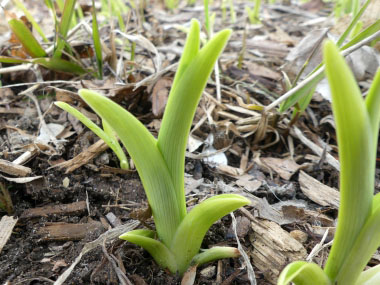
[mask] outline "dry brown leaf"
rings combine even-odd
[[[254,75],[271,79],[276,81],[281,79],[282,77],[280,73],[273,71],[273,69],[268,68],[262,65],[257,64],[253,62],[245,62],[245,64],[247,67],[250,73]]]
[[[0,253],[10,237],[14,227],[16,224],[18,220],[19,219],[12,217],[14,216],[8,216],[6,215],[2,217],[0,221]]]
[[[168,78],[160,78],[153,87],[151,100],[152,102],[152,110],[153,114],[157,117],[162,116],[163,113],[167,102],[170,89],[170,88],[172,84],[172,80]]]
[[[301,166],[299,165],[290,158],[280,159],[282,158],[265,157],[267,158],[261,158],[262,163],[263,162],[274,171],[282,178],[289,181],[293,174],[297,172]]]

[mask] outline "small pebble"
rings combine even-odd
[[[65,177],[62,182],[63,183],[63,187],[68,188],[69,187],[70,179],[67,177]]]
[[[303,244],[307,241],[308,237],[308,234],[307,234],[302,231],[298,230],[294,230],[290,232],[290,235],[295,239],[301,243]]]
[[[205,278],[209,279],[213,277],[215,275],[216,271],[216,266],[209,266],[207,267],[202,270],[201,269],[200,275]]]

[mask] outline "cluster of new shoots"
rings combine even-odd
[[[376,266],[366,271],[363,271],[369,260],[380,245],[380,194],[374,195],[374,183],[380,115],[380,69],[376,74],[367,96],[364,100],[353,75],[334,42],[329,41],[324,44],[324,60],[326,68],[326,74],[332,94],[332,107],[335,120],[341,167],[340,178],[340,204],[338,216],[338,223],[335,237],[324,271],[317,264],[300,261],[289,264],[281,273],[278,284],[283,285],[293,282],[297,284],[343,284],[347,285],[372,284],[380,284],[380,265]]]
[[[125,233],[119,237],[145,248],[162,267],[168,269],[173,273],[183,274],[191,264],[200,264],[221,258],[234,257],[240,254],[236,248],[226,247],[216,247],[200,252],[200,247],[204,237],[211,225],[222,217],[242,206],[249,204],[249,200],[239,195],[233,194],[224,194],[212,197],[195,206],[191,211],[187,212],[185,199],[184,184],[184,175],[185,153],[188,137],[194,115],[202,93],[217,59],[221,53],[230,35],[231,30],[224,30],[215,35],[203,48],[199,50],[200,42],[199,22],[193,20],[175,78],[171,90],[163,118],[160,131],[157,140],[140,121],[122,107],[105,97],[95,92],[88,90],[80,90],[79,95],[118,135],[133,160],[142,181],[153,216],[157,231],[142,229]]]

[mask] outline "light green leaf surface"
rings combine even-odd
[[[32,33],[29,29],[22,21],[15,19],[11,19],[8,23],[12,31],[20,42],[26,51],[30,56],[34,58],[47,56],[46,52],[45,51],[41,46]]]
[[[181,275],[188,267],[192,259],[199,251],[201,244],[206,233],[214,222],[215,222],[227,214],[251,202],[249,200],[242,196],[234,194],[224,194],[212,197],[195,206],[186,216],[180,225],[173,240],[170,250],[176,255],[176,259],[178,263],[178,268]]]
[[[85,101],[100,117],[108,122],[116,132],[132,158],[135,164],[143,184],[154,218],[158,235],[165,245],[170,245],[175,232],[181,221],[181,215],[170,173],[167,168],[166,163],[157,147],[156,140],[140,121],[137,120],[133,115],[111,100],[93,91],[82,89],[78,93]]]
[[[127,159],[115,136],[111,136],[106,132],[104,131],[79,111],[71,106],[64,102],[55,102],[55,106],[56,105],[70,114],[79,120],[105,142],[114,152],[117,156],[120,162],[122,169],[127,169],[128,167]],[[107,130],[111,133],[113,132],[104,119],[103,122],[103,126],[106,126]],[[124,165],[127,164],[127,167]]]
[[[194,115],[202,93],[216,61],[223,49],[230,35],[231,31],[227,30],[222,31],[215,35],[194,57],[199,41],[199,23],[193,20],[189,39],[186,44],[185,53],[183,61],[184,66],[180,66],[178,78],[174,79],[174,85],[170,93],[161,126],[158,138],[158,146],[165,160],[173,180],[177,198],[177,202],[181,207],[181,219],[186,214],[184,193],[184,175],[185,153],[188,137]],[[184,65],[188,63],[187,67]]]
[[[332,285],[332,283],[328,277],[325,273],[319,266],[314,263],[310,263],[303,261],[296,261],[286,266],[285,269],[281,273],[277,283],[279,285],[286,285],[292,282],[296,285],[317,285],[315,284],[322,285]]]
[[[356,284],[356,280],[357,280],[374,253],[380,245],[380,209],[378,206],[376,210],[372,213],[361,230],[353,245],[349,255],[346,257],[345,261],[340,269],[336,279],[339,284],[344,284],[348,285],[352,284]]]
[[[375,160],[373,153],[373,144],[370,121],[364,101],[352,73],[338,49],[333,42],[327,41],[324,46],[324,57],[326,68],[326,74],[330,87],[332,95],[332,107],[336,124],[337,136],[339,151],[339,156],[341,165],[340,182],[340,206],[338,216],[338,224],[334,242],[325,268],[325,272],[334,282],[342,266],[349,254],[366,220],[371,212],[373,191],[374,187],[374,173],[373,171]]]
[[[194,256],[190,264],[201,265],[215,260],[227,258],[232,258],[239,257],[240,253],[238,249],[233,247],[217,246],[216,246],[209,249],[205,250],[198,254]]]
[[[380,284],[380,265],[377,265],[361,273],[355,285],[375,285]]]
[[[149,252],[159,265],[164,268],[168,268],[172,272],[177,272],[177,264],[173,255],[169,250],[163,243],[159,241],[154,239],[155,233],[154,231],[147,230],[141,229],[143,230],[136,230],[128,232],[119,236],[119,238],[133,243],[138,245],[142,247]]]

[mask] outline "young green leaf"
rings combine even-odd
[[[161,267],[169,269],[172,272],[178,272],[177,264],[174,256],[170,250],[161,242],[154,239],[155,233],[154,231],[146,230],[134,230],[121,235],[119,238],[133,243],[138,245],[142,247],[150,253],[155,260]]]
[[[374,185],[374,167],[375,159],[373,151],[373,143],[371,130],[371,124],[364,101],[351,71],[334,43],[328,40],[324,46],[324,57],[326,68],[326,74],[330,87],[332,95],[332,107],[335,118],[340,161],[341,165],[340,182],[340,191],[341,201],[338,216],[338,224],[334,242],[325,268],[325,272],[334,282],[342,266],[349,254],[360,232],[371,212],[372,200]]]
[[[59,34],[57,40],[57,45],[55,51],[53,55],[53,58],[60,58],[62,54],[62,50],[63,50],[66,44],[66,39],[71,23],[72,18],[74,13],[76,0],[66,0],[64,4],[61,21],[59,27]]]
[[[94,0],[92,0],[92,25],[92,29],[93,33],[92,33],[96,58],[97,63],[98,67],[98,74],[100,79],[102,79],[103,75],[103,66],[102,49],[100,40],[99,29],[97,20],[95,4]]]
[[[120,106],[109,99],[93,91],[82,89],[78,93],[85,101],[101,118],[109,123],[118,135],[134,162],[143,184],[154,218],[157,232],[159,237],[166,246],[170,245],[175,232],[181,221],[182,215],[177,201],[174,187],[166,163],[157,147],[157,141],[149,132],[141,122],[137,120],[134,116]]]
[[[207,249],[196,255],[194,257],[191,262],[191,264],[201,265],[215,260],[227,258],[233,258],[238,257],[240,256],[240,252],[237,248],[231,247],[220,246],[216,246],[209,249]]]
[[[227,214],[241,207],[250,203],[250,201],[244,197],[234,194],[224,194],[212,197],[195,206],[185,217],[178,229],[171,245],[170,250],[176,255],[176,259],[178,263],[178,267],[180,274],[184,273],[190,264],[194,256],[198,253],[205,234],[208,231],[212,224]]]
[[[192,121],[202,93],[216,61],[223,49],[232,31],[228,30],[221,31],[216,35],[194,56],[195,51],[197,47],[189,41],[195,38],[197,44],[199,38],[192,34],[200,29],[194,26],[200,25],[194,20],[192,26],[186,45],[184,57],[183,63],[192,62],[186,67],[179,67],[178,84],[174,79],[174,84],[171,90],[163,118],[158,138],[158,147],[163,155],[171,175],[176,190],[177,200],[181,205],[181,218],[186,214],[184,195],[183,196],[184,178],[185,151]]]
[[[81,75],[86,73],[87,71],[80,66],[75,63],[62,59],[52,57],[54,58],[36,58],[30,61],[33,63],[38,64],[52,70],[73,74],[76,74]]]
[[[27,26],[21,21],[16,19],[11,19],[8,23],[12,31],[20,42],[24,48],[27,53],[32,57],[35,58],[48,56],[47,55],[45,51],[41,46]]]
[[[331,285],[333,284],[323,270],[319,266],[314,263],[310,263],[303,261],[296,261],[286,266],[284,270],[282,271],[278,280],[277,285],[286,285],[292,282],[296,285],[310,285],[314,284],[323,285]]]
[[[107,121],[103,120],[103,125],[105,132],[84,115],[76,109],[64,102],[55,102],[55,106],[56,105],[78,119],[79,120],[105,142],[114,152],[117,156],[120,162],[121,169],[128,169],[129,167],[125,154],[120,146],[116,137],[114,136],[113,131],[106,122]]]
[[[43,32],[41,28],[38,24],[34,19],[34,18],[29,11],[23,4],[20,0],[12,0],[17,6],[19,8],[22,10],[29,22],[31,22],[32,25],[34,29],[35,29],[45,42],[48,42],[48,40]]]

